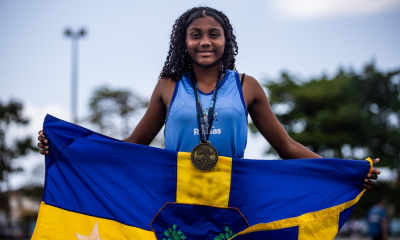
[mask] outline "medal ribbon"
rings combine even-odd
[[[193,85],[196,101],[197,118],[199,131],[200,139],[202,143],[204,143],[208,141],[214,117],[213,118],[215,108],[216,98],[219,86],[223,75],[221,74],[217,82],[210,104],[208,114],[205,121],[203,119],[203,111],[201,103],[200,96],[198,92],[198,88],[196,79],[194,77]]]

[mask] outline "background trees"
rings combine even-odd
[[[277,117],[292,138],[324,157],[331,158],[364,159],[369,156],[373,158],[380,157],[379,167],[388,166],[392,169],[398,169],[400,165],[400,69],[389,71],[382,71],[376,68],[374,62],[367,64],[360,73],[353,70],[340,69],[333,77],[323,76],[303,81],[286,72],[282,73],[280,79],[274,80],[267,80],[264,85],[268,90],[270,103]],[[368,193],[369,197],[364,197],[359,205],[365,207],[360,209],[369,209],[364,206],[373,202],[373,194],[388,197],[390,202],[397,203],[392,193],[400,193],[400,178],[399,176],[395,187],[384,183],[374,189],[372,193]],[[274,149],[270,148],[267,153],[274,153]],[[251,125],[252,132],[256,132],[255,127]],[[382,189],[393,189],[388,191]]]
[[[10,132],[11,127],[16,126],[26,125],[30,122],[28,119],[23,117],[22,112],[23,108],[23,104],[14,100],[12,100],[7,103],[0,102],[0,210],[4,211],[6,219],[6,224],[9,228],[11,224],[9,200],[10,194],[9,174],[23,170],[20,168],[16,168],[13,163],[14,160],[20,157],[28,154],[29,150],[38,150],[33,146],[31,137],[21,136],[17,138],[11,138],[8,134],[13,135]],[[3,231],[0,231],[0,235],[3,235]]]
[[[130,89],[114,89],[107,86],[101,86],[94,89],[89,102],[89,111],[88,116],[83,123],[90,123],[89,128],[93,128],[93,130],[114,138],[123,139],[129,136],[133,131],[148,105],[149,101]],[[151,146],[160,147],[164,147],[163,131],[162,129],[151,144]]]
[[[12,99],[11,101],[4,103],[0,101],[0,221],[0,238],[9,238],[17,236],[28,236],[31,232],[37,217],[37,211],[30,209],[26,209],[19,205],[22,200],[28,198],[33,201],[39,203],[42,197],[43,189],[44,163],[37,166],[33,169],[31,174],[25,174],[26,179],[26,183],[18,189],[11,189],[10,184],[10,176],[14,173],[25,170],[22,168],[16,167],[15,160],[28,154],[30,150],[39,151],[34,140],[22,133],[22,127],[29,124],[29,119],[23,116],[23,103]],[[94,130],[119,139],[127,137],[134,128],[140,116],[141,111],[147,107],[148,102],[130,90],[122,89],[113,89],[106,86],[102,86],[94,89],[90,101],[88,115],[79,124],[87,125]],[[35,182],[37,175],[40,180]]]
[[[121,139],[122,138],[126,138],[133,130],[137,122],[137,118],[140,111],[146,108],[148,104],[148,102],[132,91],[127,89],[115,89],[105,86],[99,86],[93,92],[89,104],[89,114],[87,120],[94,126],[95,130],[112,137]]]
[[[291,74],[284,72],[279,79],[265,81],[264,86],[268,89],[270,103],[276,115],[291,137],[324,157],[332,157],[356,159],[363,159],[368,156],[381,158],[381,162],[378,167],[387,166],[393,169],[400,169],[400,69],[391,71],[383,71],[376,68],[373,62],[365,66],[360,72],[349,69],[341,69],[333,76],[322,76],[318,78],[302,80]],[[94,90],[90,99],[89,110],[83,124],[91,124],[89,128],[115,138],[125,138],[131,133],[149,102],[129,89],[115,89],[105,86],[100,86]],[[6,103],[0,102],[0,208],[8,214],[9,208],[8,204],[9,192],[9,175],[20,170],[12,164],[13,160],[27,154],[31,149],[35,149],[36,142],[32,144],[32,139],[10,132],[12,126],[24,126],[30,121],[22,116],[23,104],[13,100]],[[364,217],[369,207],[374,203],[376,196],[383,196],[400,214],[400,204],[398,200],[400,193],[400,177],[396,183],[380,182],[372,191],[368,191],[357,205],[354,211],[353,217]],[[23,187],[24,194],[31,196],[41,196],[42,186]],[[162,146],[162,136],[155,145]],[[250,124],[251,131],[256,132],[254,126]],[[269,149],[268,153],[274,153],[274,149]]]
[[[349,70],[340,69],[338,73],[332,77],[324,76],[306,81],[302,81],[286,72],[282,73],[281,78],[276,81],[269,80],[263,85],[268,89],[270,103],[280,121],[293,139],[301,143],[324,157],[332,157],[362,159],[368,156],[381,158],[381,165],[397,168],[400,164],[400,131],[400,70],[384,72],[377,70],[372,62],[364,67],[363,71],[359,73]]]

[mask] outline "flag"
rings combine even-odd
[[[353,208],[363,193],[363,180],[372,167],[372,161],[333,159],[255,160],[219,157],[216,165],[211,171],[205,172],[199,171],[191,164],[190,153],[173,151],[129,143],[114,139],[62,120],[47,115],[44,122],[45,135],[49,140],[50,153],[45,157],[46,169],[44,191],[33,240],[53,240],[76,239],[80,240],[143,239],[173,240],[180,239],[210,239],[214,240],[231,239],[333,239],[350,214]]]

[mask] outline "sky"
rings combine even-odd
[[[97,1],[1,0],[0,5],[0,100],[4,103],[16,98],[24,103],[24,115],[32,120],[28,127],[15,129],[9,135],[10,139],[26,134],[36,138],[47,113],[70,122],[71,82],[71,40],[65,37],[63,33],[67,27],[75,31],[85,27],[88,33],[79,43],[79,66],[78,117],[83,118],[88,114],[88,101],[94,88],[102,85],[130,89],[146,98],[150,98],[166,57],[173,22],[187,9],[197,6],[209,6],[222,11],[228,16],[234,29],[239,48],[236,65],[238,71],[254,77],[261,83],[267,78],[277,78],[282,70],[286,70],[304,79],[334,73],[340,66],[361,69],[364,64],[373,60],[381,70],[400,68],[400,0],[244,0],[185,1],[181,0],[157,1]],[[257,159],[268,158],[264,153],[268,145],[261,136],[249,136],[245,157]],[[18,160],[17,164],[27,169],[27,174],[37,165],[43,162],[43,158],[36,153]],[[13,177],[13,186],[20,186],[27,179],[18,174]]]

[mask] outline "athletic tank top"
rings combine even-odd
[[[217,96],[214,114],[213,115],[214,119],[210,133],[209,140],[213,146],[217,149],[219,156],[243,158],[247,140],[247,109],[243,97],[241,85],[238,72],[228,70],[220,84]],[[189,72],[176,83],[165,122],[165,128],[164,132],[165,142],[165,149],[182,152],[191,152],[194,147],[200,143],[200,139],[196,114],[196,107],[195,96]],[[208,114],[208,110],[213,92],[205,93],[199,90],[199,94],[203,110],[203,116]]]

